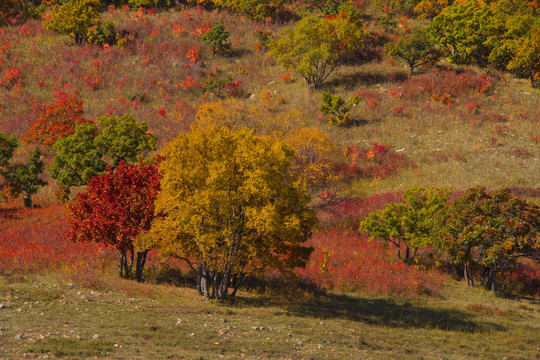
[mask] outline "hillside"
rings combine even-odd
[[[540,9],[536,1],[340,1],[242,1],[92,0],[8,0],[0,6],[0,331],[0,358],[209,359],[404,359],[539,359],[540,205]],[[413,66],[405,60],[409,51],[423,53]],[[68,21],[82,22],[90,18],[78,33]],[[399,46],[418,47],[399,53]],[[216,295],[225,283],[223,299]]]

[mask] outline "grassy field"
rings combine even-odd
[[[0,358],[9,359],[62,357],[80,359],[92,358],[111,359],[415,359],[539,359],[540,305],[536,299],[513,300],[496,297],[481,290],[465,288],[464,284],[451,283],[438,298],[414,298],[370,297],[352,294],[298,295],[293,298],[265,296],[242,291],[233,303],[206,303],[201,301],[194,289],[159,285],[138,284],[112,279],[106,281],[107,285],[98,290],[78,287],[54,275],[19,277],[3,276],[0,280]]]

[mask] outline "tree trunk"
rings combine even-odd
[[[217,293],[216,294],[216,298],[219,300],[224,300],[227,296],[229,286],[230,282],[230,270],[227,269],[224,273],[219,276],[220,280],[219,284],[216,284]]]
[[[201,277],[201,289],[206,301],[208,301],[210,298],[209,279],[210,274],[209,273],[204,265],[200,265],[201,270],[202,268]]]
[[[140,282],[141,280],[142,282],[142,275],[147,256],[148,250],[141,252],[137,252],[136,263],[136,280]]]
[[[465,262],[464,265],[464,275],[466,282],[468,286],[474,286],[474,281],[470,274],[470,271],[468,262]]]
[[[245,277],[245,273],[244,275],[243,273],[235,277],[235,279],[233,283],[233,291],[231,294],[231,298],[234,298],[241,283],[244,279]]]
[[[495,282],[496,269],[496,265],[492,265],[492,266],[486,268],[483,275],[482,285],[484,285],[485,289],[494,292],[496,287],[495,285],[496,281]]]
[[[203,278],[202,273],[203,275],[203,269],[202,265],[200,265],[198,266],[197,277],[197,290],[199,295],[202,296],[204,295],[203,284]]]
[[[118,249],[120,253],[121,256],[119,270],[119,274],[121,278],[126,278],[127,276],[127,255],[125,250],[123,249]]]
[[[129,278],[131,277],[134,261],[134,249],[131,247],[128,251],[130,255],[129,257],[129,261],[127,269],[127,277]]]

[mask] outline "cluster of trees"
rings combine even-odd
[[[68,200],[71,187],[86,185],[89,180],[108,171],[108,167],[113,169],[123,161],[136,161],[138,156],[151,150],[155,150],[156,140],[144,122],[139,122],[131,115],[127,114],[121,117],[113,115],[100,117],[96,122],[82,118],[83,113],[82,102],[75,97],[62,92],[56,95],[57,100],[51,104],[42,106],[40,116],[29,128],[21,139],[24,143],[44,146],[48,153],[54,153],[54,158],[48,169],[50,174],[61,186],[61,199]],[[45,169],[40,148],[36,147],[30,154],[27,163],[15,163],[11,161],[19,144],[19,140],[14,136],[8,137],[0,133],[0,174],[3,178],[3,193],[12,198],[23,194],[25,206],[32,206],[31,197],[43,186],[48,184],[39,176]]]
[[[489,1],[470,0],[463,2],[456,2],[446,8],[434,18],[428,29],[434,40],[441,44],[450,50],[450,60],[460,64],[475,64],[481,66],[491,66],[503,70],[509,70],[530,79],[532,85],[536,86],[540,80],[540,43],[538,39],[540,35],[540,5],[535,1],[520,0],[514,1],[509,0]]]
[[[537,2],[525,0],[512,1],[504,0],[486,2],[478,0],[457,1],[441,0],[409,1],[408,2],[376,1],[377,5],[382,5],[384,14],[390,16],[395,11],[415,8],[421,16],[433,18],[428,28],[417,27],[413,28],[404,27],[405,31],[398,39],[387,46],[388,54],[403,59],[409,65],[411,76],[417,67],[433,65],[444,55],[457,64],[473,64],[511,71],[520,76],[529,78],[534,87],[540,82],[540,29],[539,6]],[[269,38],[265,45],[269,50],[269,55],[286,68],[294,70],[306,80],[308,87],[317,88],[355,51],[359,48],[368,34],[361,20],[360,2],[348,0],[312,1],[309,6],[316,14],[304,17],[291,28],[284,31],[276,38]],[[76,43],[116,44],[123,41],[115,31],[112,23],[103,23],[100,12],[104,4],[98,0],[63,0],[47,9],[44,14],[44,27],[75,38]],[[192,0],[196,3],[231,9],[256,18],[266,18],[285,6],[288,0],[276,0],[264,2],[249,0]],[[212,45],[214,53],[228,49],[228,32],[222,24],[217,24],[201,39],[203,43]],[[138,6],[172,6],[160,0],[130,0],[130,4]]]
[[[173,256],[187,261],[198,274],[200,293],[207,298],[224,299],[232,286],[234,294],[247,274],[259,272],[269,267],[277,268],[285,273],[305,264],[313,249],[303,245],[310,235],[316,220],[310,201],[310,194],[326,182],[330,166],[326,156],[333,152],[335,146],[325,133],[317,129],[296,127],[298,120],[293,113],[275,118],[276,105],[246,104],[234,99],[202,106],[191,132],[182,133],[163,150],[164,157],[149,157],[143,162],[135,163],[142,155],[155,148],[156,141],[144,122],[138,122],[130,115],[101,117],[94,122],[83,118],[82,103],[73,96],[59,94],[55,103],[43,106],[40,116],[22,138],[28,143],[37,143],[47,148],[53,159],[48,169],[52,178],[65,188],[64,199],[69,199],[69,188],[85,186],[69,203],[70,222],[68,236],[73,240],[105,243],[117,249],[120,255],[119,272],[121,277],[141,280],[148,250],[155,249],[163,256]],[[45,183],[37,177],[44,169],[39,150],[32,154],[28,165],[8,166],[18,144],[18,139],[1,134],[0,141],[2,174],[13,195],[22,193],[29,199]],[[260,124],[251,121],[251,114],[259,111]]]
[[[540,18],[538,2],[523,0],[515,1],[505,0],[491,1],[470,0],[453,2],[445,1],[423,1],[417,6],[430,14],[436,8],[446,5],[436,14],[428,27],[404,27],[404,33],[395,41],[387,44],[388,55],[402,59],[409,65],[411,76],[417,67],[434,65],[442,56],[447,56],[453,62],[459,64],[474,64],[482,67],[491,66],[497,69],[512,71],[517,75],[528,78],[533,86],[540,84]],[[317,1],[312,5],[321,11],[323,15],[312,15],[302,19],[291,29],[285,30],[277,40],[268,41],[269,55],[286,68],[295,70],[305,79],[309,87],[317,87],[348,57],[346,56],[359,47],[367,33],[363,28],[358,8],[351,1]],[[391,6],[392,2],[388,1],[384,8]]]
[[[432,188],[411,188],[403,194],[403,202],[387,204],[384,209],[370,214],[361,224],[360,231],[370,233],[373,238],[378,238],[395,247],[401,260],[411,265],[419,248],[430,246],[437,248],[453,263],[462,267],[464,277],[468,285],[474,285],[473,269],[482,267],[481,284],[492,291],[496,289],[496,274],[515,262],[518,258],[526,257],[540,262],[540,207],[534,204],[513,196],[507,188],[489,193],[484,187],[479,186],[470,189],[450,202],[449,191]]]
[[[191,126],[191,131],[182,133],[164,149],[158,173],[156,164],[125,165],[123,161],[116,167],[109,167],[106,173],[92,178],[85,192],[78,194],[69,206],[71,217],[69,235],[75,241],[105,242],[117,248],[121,255],[120,272],[121,277],[132,277],[132,268],[135,263],[135,278],[140,280],[148,250],[155,249],[163,256],[172,256],[186,261],[197,274],[199,292],[206,298],[224,299],[232,286],[234,295],[246,275],[272,267],[286,272],[305,264],[313,249],[302,245],[309,237],[316,220],[313,210],[308,206],[310,200],[304,183],[292,169],[294,151],[283,142],[254,135],[253,131],[243,128],[236,130],[210,123]]]

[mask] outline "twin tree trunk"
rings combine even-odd
[[[405,245],[405,253],[403,257],[401,253],[401,248],[398,244],[397,248],[398,250],[398,259],[399,259],[404,263],[408,265],[411,265],[415,257],[417,250],[417,248],[412,248],[412,251],[411,248],[407,245]]]
[[[233,291],[230,296],[234,297],[243,278],[243,276],[232,276],[231,269],[227,266],[224,271],[208,271],[206,264],[199,264],[197,271],[197,288],[199,295],[204,296],[206,300],[212,299],[223,300],[227,298],[228,290],[231,285],[233,286]]]
[[[133,267],[134,262],[135,264],[135,279],[140,282],[142,279],[142,274],[146,260],[148,250],[141,252],[135,252],[133,248],[131,247],[127,249],[118,248],[121,256],[119,270],[120,277],[128,279],[133,278],[132,273]]]
[[[483,272],[481,281],[481,285],[485,287],[485,289],[494,292],[496,289],[496,272],[497,268],[496,264],[485,267]],[[464,264],[464,276],[467,286],[474,286],[474,281],[469,264],[466,261]]]

